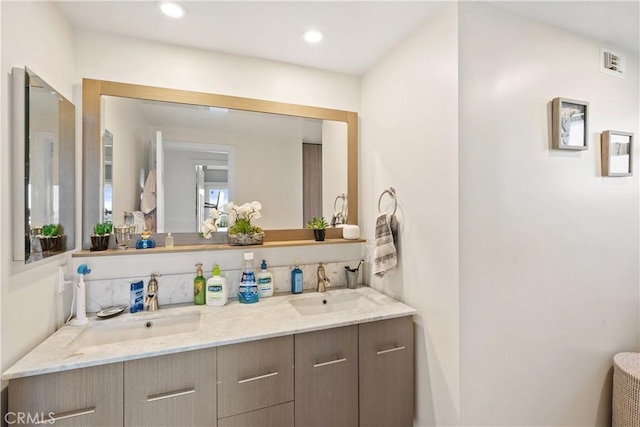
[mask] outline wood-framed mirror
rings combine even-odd
[[[301,120],[304,124],[295,126],[306,126],[314,120],[324,123],[343,129],[344,135],[338,148],[323,157],[323,174],[330,175],[339,170],[344,176],[344,183],[338,186],[332,185],[330,194],[323,194],[321,212],[330,222],[331,217],[326,214],[336,206],[335,202],[346,193],[346,224],[358,224],[358,116],[355,112],[199,92],[90,79],[83,79],[83,249],[90,248],[90,235],[95,224],[107,220],[105,213],[105,182],[119,175],[110,163],[115,137],[110,129],[105,128],[105,116],[110,108],[105,102],[120,102],[134,100],[148,104],[155,103],[192,108],[190,115],[197,114],[196,110],[229,111],[244,115],[256,113],[279,118],[278,124],[271,123],[270,128],[286,128],[291,120]],[[272,228],[265,226],[265,242],[273,241],[313,240],[313,231],[304,227],[307,220],[301,213],[296,221]],[[226,233],[217,233],[217,239],[207,240],[200,238],[196,231],[158,229],[154,234],[158,237],[157,242],[161,245],[163,233],[171,231],[177,245],[209,244],[226,242]],[[285,205],[286,201],[262,210],[263,216],[278,215],[291,210],[277,208]],[[281,192],[285,193],[303,185],[282,177]],[[260,179],[260,171],[252,168],[250,173],[256,179],[250,184],[256,188],[264,187],[264,179]],[[266,204],[261,196],[248,200],[229,195],[228,199],[240,204],[256,200]],[[239,162],[240,150],[236,150],[235,182],[239,174],[245,172]],[[341,238],[341,229],[332,227],[327,230],[327,238]],[[122,213],[113,208],[113,224],[121,223]],[[143,188],[146,178],[139,173],[135,185]],[[302,165],[296,166],[294,171],[302,183]],[[299,145],[299,157],[302,162],[302,139]],[[213,169],[226,169],[222,167],[212,166]],[[196,165],[197,169],[202,171],[202,165]],[[192,141],[190,147],[198,147]]]

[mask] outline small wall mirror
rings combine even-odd
[[[75,106],[30,69],[12,68],[13,96],[13,179],[14,260],[31,263],[75,248]]]

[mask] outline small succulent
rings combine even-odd
[[[320,230],[326,229],[329,225],[326,221],[324,217],[320,217],[320,218],[313,216],[309,222],[307,224],[307,228],[313,229]]]
[[[42,235],[46,237],[54,237],[59,235],[60,228],[58,224],[44,224],[42,228]]]
[[[108,235],[112,233],[113,227],[112,223],[108,222],[104,223],[98,223],[94,226],[93,230],[93,234],[99,236]]]

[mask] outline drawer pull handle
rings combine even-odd
[[[314,364],[313,367],[316,368],[325,366],[339,363],[347,361],[347,359],[345,358],[340,358],[342,359],[338,359],[325,362],[319,363]]]
[[[189,394],[195,393],[195,387],[184,389],[176,391],[157,394],[155,395],[151,395],[147,397],[147,402],[149,402],[172,398]]]
[[[385,350],[377,351],[376,355],[380,355],[384,354],[401,350],[405,349],[405,346],[401,346],[397,347]]]
[[[96,406],[87,408],[58,414],[52,414],[48,417],[37,421],[35,424],[52,424],[58,421],[62,420],[76,417],[90,414],[95,413]]]
[[[238,384],[241,384],[249,382],[266,378],[278,375],[278,371],[274,372],[258,376],[241,380],[238,381]]]

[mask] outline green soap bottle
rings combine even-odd
[[[206,281],[203,276],[202,265],[203,264],[199,263],[195,265],[197,268],[196,276],[194,280],[194,305],[204,305],[206,300],[205,294],[206,286]]]

